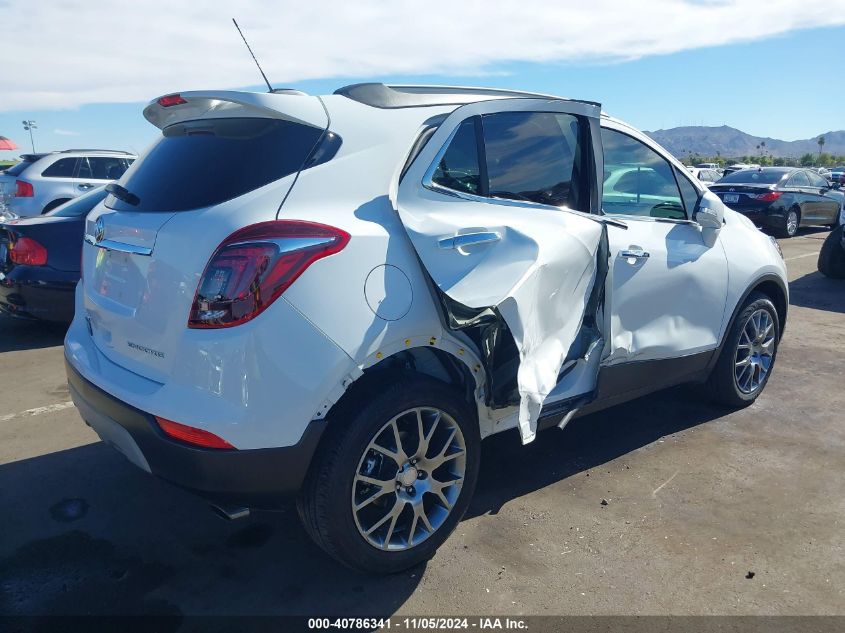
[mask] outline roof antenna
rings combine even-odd
[[[232,20],[242,39],[244,43],[251,55],[268,88],[268,92],[272,93],[273,89],[253,52],[250,46],[242,32],[236,20],[233,17]]]

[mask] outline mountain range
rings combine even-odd
[[[655,131],[646,133],[677,157],[686,157],[691,153],[710,157],[719,154],[725,158],[760,155],[762,148],[773,157],[791,157],[798,158],[807,153],[818,154],[819,148],[817,141],[818,136],[825,136],[824,152],[836,155],[845,155],[845,130],[827,132],[809,139],[789,141],[766,137],[753,136],[735,128],[724,125],[719,127],[696,126],[687,126]]]

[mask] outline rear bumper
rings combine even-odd
[[[785,222],[785,211],[780,208],[749,209],[740,207],[732,207],[734,210],[743,215],[760,227],[772,229],[779,229],[783,227]]]
[[[163,433],[151,415],[127,404],[106,393],[82,376],[66,359],[65,361],[70,394],[83,419],[96,431],[103,441],[113,446],[137,466],[169,482],[217,502],[270,509],[301,487],[325,426],[325,421],[311,421],[297,444],[287,447],[244,450],[216,450],[199,448],[173,440]]]
[[[79,278],[79,273],[59,271],[44,267],[33,268],[20,266],[14,268],[8,275],[0,273],[0,311],[17,317],[69,323],[74,318],[74,290]]]
[[[7,205],[9,209],[20,217],[32,217],[41,215],[43,208],[40,198],[32,197],[20,197],[12,196],[7,201]]]

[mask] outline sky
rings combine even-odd
[[[262,89],[261,78],[230,19],[236,17],[274,87],[296,87],[312,94],[326,94],[343,85],[364,81],[474,85],[520,89],[598,101],[606,111],[645,131],[687,125],[729,125],[755,135],[795,140],[845,128],[845,85],[840,52],[845,41],[845,0],[640,0],[636,3],[611,0],[430,1],[424,4],[411,0],[341,2],[314,0],[308,3],[264,0],[177,3],[160,0],[133,1],[113,0],[107,6],[85,0],[0,0],[0,59],[0,135],[13,139],[22,149],[0,154],[2,160],[32,149],[21,120],[36,120],[35,149],[41,151],[82,146],[142,152],[158,135],[141,113],[146,102],[160,95],[190,89]]]

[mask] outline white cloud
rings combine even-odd
[[[80,132],[73,131],[69,130],[59,129],[54,129],[53,132],[54,134],[62,136],[79,136]]]
[[[0,0],[0,22],[3,26],[3,50],[20,52],[12,63],[0,64],[0,111],[73,107],[86,103],[141,101],[175,90],[233,87],[258,84],[260,79],[230,20],[237,17],[273,85],[284,86],[306,79],[427,73],[462,74],[496,71],[496,63],[519,61],[619,60],[763,38],[802,28],[845,24],[844,0],[646,0],[623,2],[619,0],[525,0],[499,3],[480,0],[421,3],[413,0],[295,1],[190,2],[118,0],[105,5],[87,0],[36,3],[29,0]]]

